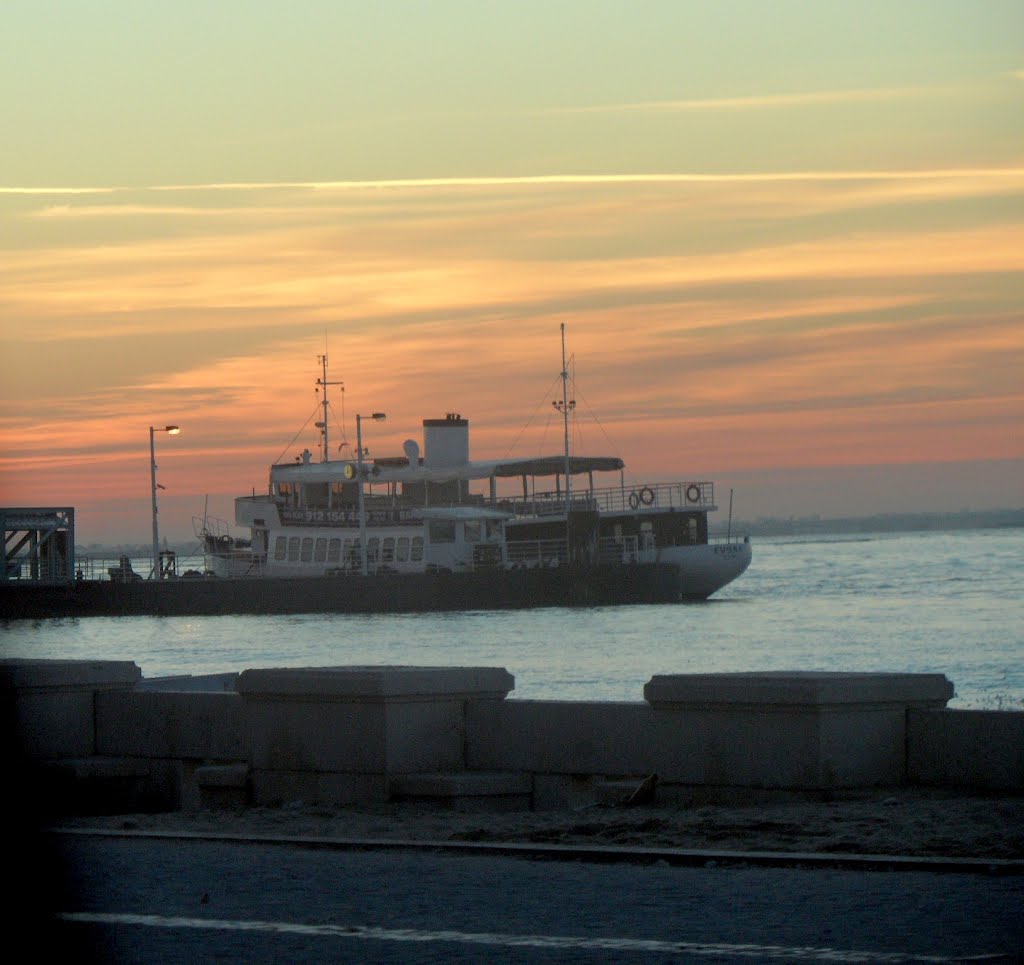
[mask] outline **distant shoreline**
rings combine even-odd
[[[944,513],[891,513],[860,517],[825,518],[817,516],[799,517],[761,517],[755,520],[733,520],[730,534],[741,537],[747,535],[757,537],[811,535],[836,535],[925,531],[951,531],[973,529],[1024,528],[1024,509],[972,510]],[[135,558],[151,557],[152,545],[145,544],[106,545],[91,544],[76,547],[76,557],[113,558],[125,555]],[[188,543],[168,543],[169,548],[176,551],[181,558],[202,555],[202,546],[195,541]],[[726,533],[727,523],[716,519],[713,534],[718,536]]]
[[[950,513],[888,513],[862,517],[824,518],[816,516],[783,518],[763,517],[753,521],[733,521],[732,532],[757,536],[800,535],[828,534],[833,535],[927,531],[951,531],[971,529],[992,529],[1024,527],[1024,509],[1003,509],[999,510],[973,511],[966,510]]]

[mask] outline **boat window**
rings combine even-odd
[[[327,548],[327,538],[321,537],[316,539],[314,555],[315,562],[324,562],[326,558]]]
[[[481,541],[481,522],[477,520],[464,522],[464,541],[467,543],[476,543]]]
[[[291,495],[293,491],[292,483],[288,482],[279,482],[276,487],[278,496],[287,497]]]
[[[456,538],[455,525],[455,521],[437,520],[433,520],[429,522],[428,533],[431,544],[448,543],[454,543]]]
[[[331,483],[331,493],[330,497],[332,506],[336,507],[344,505],[349,506],[355,506],[358,500],[357,484],[353,482],[340,482],[336,481]]]
[[[387,537],[383,539],[382,550],[382,556],[381,558],[383,563],[389,563],[394,561],[395,549],[395,537]]]
[[[367,543],[367,557],[369,562],[376,563],[378,558],[379,548],[380,541],[378,537],[371,537]]]
[[[313,537],[306,537],[302,539],[301,556],[301,562],[309,562],[312,560],[313,548]]]
[[[324,483],[306,483],[303,489],[303,505],[307,507],[324,508],[328,507],[328,485],[325,481]]]
[[[409,561],[410,547],[410,541],[409,537],[400,537],[397,542],[396,560],[403,563]]]
[[[341,542],[340,538],[331,538],[329,542],[327,554],[327,561],[331,563],[336,563],[340,561],[341,546]]]
[[[275,551],[274,556],[275,560],[282,560],[286,559],[287,553],[287,538],[283,536],[277,536],[275,542]]]
[[[412,541],[411,554],[410,558],[412,562],[419,562],[423,560],[424,540],[423,536],[415,536]]]
[[[299,537],[292,537],[289,539],[288,554],[288,558],[290,562],[297,562],[299,558],[300,542],[301,542]]]
[[[500,540],[502,537],[502,520],[488,520],[486,523],[486,536],[488,540]]]

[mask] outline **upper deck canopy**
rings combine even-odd
[[[371,481],[418,481],[425,480],[507,478],[527,476],[538,477],[564,475],[567,461],[563,454],[520,459],[487,461],[471,461],[458,465],[435,468],[429,468],[423,465],[413,466],[400,457],[365,463]],[[344,474],[346,462],[337,461],[329,463],[300,463],[278,464],[272,467],[272,476],[275,480],[322,481],[329,479],[349,479]],[[588,473],[617,471],[624,468],[624,461],[618,457],[598,456],[570,456],[568,460],[570,475],[576,475]]]
[[[566,467],[566,458],[562,456],[544,456],[531,459],[521,459],[494,463],[491,474],[498,477],[543,476],[564,475]],[[614,471],[623,469],[625,464],[621,458],[611,457],[570,456],[568,460],[570,474],[574,475],[596,471]]]

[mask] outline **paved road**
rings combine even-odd
[[[57,901],[63,930],[77,951],[106,962],[473,962],[477,961],[552,962],[698,962],[805,961],[835,962],[956,961],[970,955],[1013,955],[1024,948],[1024,877],[972,874],[715,867],[608,865],[394,851],[348,852],[273,845],[62,837],[58,839],[69,888]]]

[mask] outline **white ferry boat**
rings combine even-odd
[[[526,584],[505,579],[517,571],[548,571],[550,582],[564,584],[571,570],[574,603],[705,599],[743,573],[752,559],[749,538],[711,538],[707,516],[718,509],[713,482],[695,479],[670,483],[626,484],[621,458],[568,454],[568,399],[563,330],[563,401],[555,404],[565,419],[566,452],[545,457],[481,461],[470,460],[469,421],[456,413],[423,421],[423,445],[408,439],[402,456],[365,459],[358,416],[356,459],[330,460],[326,359],[318,387],[323,391],[322,458],[316,462],[307,448],[294,462],[272,465],[268,493],[236,498],[235,525],[249,529],[249,539],[233,539],[225,522],[204,520],[201,527],[208,572],[223,578],[351,578],[353,592],[366,592],[367,580],[378,576],[394,587],[396,576],[423,574],[476,574],[466,606],[485,605],[502,598],[502,584],[538,587],[539,572]],[[591,588],[619,584],[619,596]],[[646,591],[642,584],[648,576],[658,584]],[[345,593],[333,580],[332,595]],[[607,579],[588,578],[604,569]],[[545,592],[537,605],[552,601]],[[628,594],[622,586],[636,583]]]

